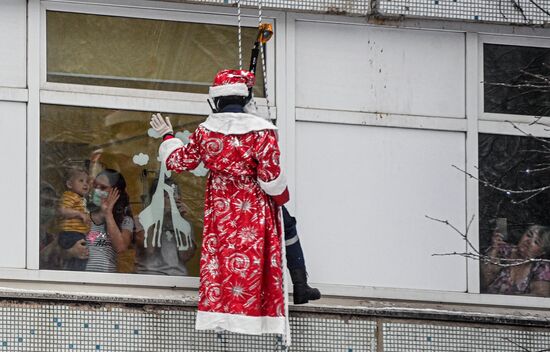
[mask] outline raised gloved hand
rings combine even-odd
[[[151,127],[161,136],[163,137],[168,134],[174,135],[173,134],[173,128],[170,122],[169,117],[163,118],[160,113],[156,113],[158,114],[153,114],[150,123]]]

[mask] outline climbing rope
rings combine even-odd
[[[239,69],[242,70],[242,41],[241,22],[241,13],[240,0],[237,0],[237,10],[238,30],[238,45],[239,65]]]
[[[267,108],[268,119],[271,120],[271,112],[267,86],[268,82],[264,45],[265,44],[260,44],[260,53],[262,69],[264,90],[264,96],[266,100]],[[242,50],[242,30],[241,9],[241,5],[240,0],[236,0],[237,8],[238,35],[238,51],[239,69],[243,69]],[[262,1],[258,0],[258,28],[260,28],[262,24]],[[254,104],[256,111],[257,109],[256,102],[254,99]]]
[[[268,116],[268,119],[271,120],[271,115],[270,104],[268,95],[267,76],[266,64],[265,61],[264,44],[260,45],[260,52],[262,67],[263,78],[264,88],[264,95],[266,100]],[[258,0],[258,16],[259,22],[258,26],[260,27],[262,23],[262,0]]]

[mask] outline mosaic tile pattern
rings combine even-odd
[[[383,337],[384,352],[436,351],[441,352],[449,351],[474,352],[498,352],[541,351],[550,348],[550,328],[545,330],[520,330],[462,326],[426,324],[396,323],[383,323]]]
[[[285,349],[279,336],[274,335],[252,336],[222,332],[198,331],[194,330],[195,308],[154,306],[126,307],[122,305],[94,304],[72,304],[38,303],[34,304],[5,301],[0,304],[0,351],[38,351],[42,352],[73,351],[137,351],[142,352],[183,351],[203,352],[232,351],[344,351],[348,352],[369,351],[376,345],[375,336],[376,322],[360,319],[304,315],[292,315],[291,320],[293,344],[289,349]]]
[[[6,301],[0,301],[0,351],[52,352],[65,351],[161,352],[168,351],[221,352],[290,351],[331,352],[335,351],[350,352],[395,352],[428,351],[495,352],[540,351],[550,349],[550,329],[476,325],[430,322],[420,322],[364,316],[355,316],[349,313],[341,315],[318,312],[293,312],[291,316],[292,346],[286,350],[279,336],[274,335],[252,336],[222,332],[198,331],[194,329],[195,307],[150,306],[91,303],[78,304],[42,301]],[[382,331],[377,332],[378,325]],[[376,339],[381,335],[382,341]]]
[[[445,19],[520,24],[539,24],[550,23],[550,0],[415,0],[377,0],[373,2],[373,8],[381,15]],[[300,0],[296,1],[290,0],[263,0],[262,8],[328,13],[365,16],[369,11],[369,0]],[[236,5],[236,0],[189,0],[193,2],[219,4]],[[258,8],[257,0],[242,0],[240,6]]]
[[[381,14],[450,19],[459,20],[512,23],[521,24],[541,24],[550,22],[550,15],[545,12],[550,12],[550,1],[546,0],[535,0],[535,2],[518,0],[402,0],[377,0],[377,9]],[[513,4],[519,4],[520,9]],[[540,8],[535,5],[536,3]]]
[[[355,15],[367,15],[369,3],[368,0],[296,0],[262,0],[261,3],[262,8],[264,8],[299,11],[330,13]],[[218,4],[225,4],[233,6],[236,6],[236,0],[189,0],[192,2]],[[240,0],[241,7],[258,8],[258,0]]]

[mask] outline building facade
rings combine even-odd
[[[4,0],[0,6],[0,121],[3,196],[0,265],[2,323],[0,349],[16,351],[102,350],[117,351],[201,351],[284,350],[277,336],[255,337],[218,333],[196,333],[193,328],[203,216],[204,169],[172,177],[174,196],[185,205],[180,217],[172,214],[155,245],[150,229],[159,218],[138,216],[151,206],[161,168],[156,156],[159,140],[149,130],[149,116],[157,111],[170,116],[183,141],[211,111],[206,99],[211,79],[220,68],[247,67],[259,20],[273,24],[275,35],[266,45],[255,91],[259,113],[276,121],[291,195],[290,210],[296,217],[311,281],[325,296],[318,304],[291,307],[292,351],[536,351],[550,348],[550,263],[550,233],[532,227],[550,225],[546,212],[547,118],[550,114],[550,36],[544,4],[516,8],[508,3],[448,1],[306,2],[273,1],[240,3],[125,0]],[[116,268],[107,273],[93,272],[67,264],[93,242],[74,239],[59,244],[59,199],[69,188],[74,169],[83,170],[91,180],[104,169],[117,169],[126,179],[132,239],[114,258]],[[521,273],[500,265],[491,270],[479,261],[497,245],[496,232],[504,244],[498,258],[522,249],[524,238],[539,238]],[[188,228],[183,238],[176,237],[176,228]]]

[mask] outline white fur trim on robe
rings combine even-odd
[[[211,131],[218,132],[226,135],[233,134],[245,134],[252,131],[271,130],[277,130],[277,127],[267,120],[261,117],[255,115],[244,113],[220,113],[212,114],[200,125]]]
[[[260,186],[265,193],[271,196],[277,196],[282,194],[287,187],[287,183],[286,178],[284,174],[281,169],[279,176],[271,181],[265,182],[258,178],[258,182]]]
[[[233,84],[228,84],[217,86],[213,86],[209,88],[209,95],[213,98],[223,96],[248,96],[249,92],[248,87],[243,83],[237,83]]]
[[[183,142],[180,139],[176,138],[171,138],[162,142],[159,148],[159,157],[161,158],[162,162],[166,162],[167,159],[175,150],[184,146]]]
[[[224,313],[200,311],[199,309],[196,316],[196,322],[195,326],[196,330],[213,330],[222,329],[237,333],[258,335],[268,333],[285,335],[286,329],[285,316],[275,317],[261,316],[261,317]]]

